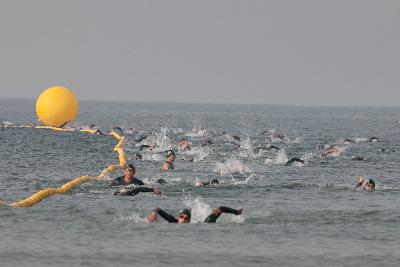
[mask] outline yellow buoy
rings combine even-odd
[[[76,117],[78,113],[79,108],[77,99],[75,95],[72,91],[65,87],[59,86],[55,86],[49,88],[43,92],[38,98],[36,104],[36,111],[39,121],[48,126],[61,127],[68,122],[73,121]]]

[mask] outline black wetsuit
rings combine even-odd
[[[134,177],[131,183],[126,183],[124,177],[125,176],[121,176],[114,179],[110,185],[111,186],[124,186],[132,184],[137,185],[144,185],[144,182],[141,180]]]
[[[141,192],[154,192],[154,188],[143,187],[139,187],[128,191],[122,192],[118,192],[120,191],[115,192],[114,195],[129,196],[133,196]]]
[[[237,210],[227,207],[222,206],[218,208],[221,210],[221,213],[218,215],[213,212],[204,220],[204,222],[209,223],[215,223],[218,218],[223,212],[238,215]],[[158,213],[161,217],[170,223],[176,223],[179,221],[175,217],[169,214],[163,210],[159,208],[156,208],[154,211]]]
[[[299,158],[293,158],[291,159],[283,165],[286,166],[290,166],[294,163],[293,162],[297,161],[295,162],[299,162],[303,164],[304,164],[304,160],[303,160]]]

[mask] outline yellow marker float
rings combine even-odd
[[[113,172],[119,168],[125,168],[127,163],[126,160],[125,153],[123,149],[123,144],[125,137],[120,135],[113,131],[112,130],[111,135],[119,141],[113,149],[118,153],[119,164],[115,165],[110,165],[102,171],[99,175],[94,177],[88,176],[84,176],[78,177],[58,188],[46,188],[23,200],[9,204],[10,206],[17,207],[30,207],[38,203],[44,199],[53,195],[58,194],[63,194],[84,183],[89,182],[93,180],[100,180],[104,178],[108,174]],[[17,127],[32,128],[43,129],[47,129],[59,131],[72,131],[72,130],[60,128],[49,126],[26,126],[14,126]],[[90,129],[84,129],[78,131],[85,132],[91,132]],[[6,205],[6,203],[0,199],[0,206]]]
[[[73,121],[76,117],[78,113],[79,107],[77,98],[73,92],[69,89],[65,87],[59,86],[55,86],[49,88],[41,93],[37,100],[36,105],[36,112],[38,116],[38,120],[44,124],[48,126],[61,127],[67,123]]]

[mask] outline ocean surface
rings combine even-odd
[[[79,116],[71,127],[95,127],[108,134],[115,126],[123,129],[126,140],[124,147],[128,161],[137,167],[136,177],[144,180],[148,186],[158,186],[163,192],[161,198],[146,192],[133,196],[113,196],[117,188],[108,188],[112,179],[123,174],[122,170],[111,174],[106,179],[82,185],[65,194],[51,197],[29,208],[0,207],[0,266],[281,266],[399,266],[400,260],[400,179],[400,108],[336,107],[299,107],[264,105],[231,105],[100,102],[81,101]],[[97,175],[110,164],[118,164],[118,155],[113,150],[117,140],[107,135],[96,135],[80,132],[57,132],[53,130],[9,127],[13,125],[32,125],[36,120],[34,99],[0,99],[0,198],[9,203],[21,200],[44,188],[57,187],[81,175]],[[156,223],[149,223],[145,217],[157,206],[176,216],[181,208],[192,208],[192,223],[184,225],[170,224],[161,219]],[[222,214],[215,225],[201,222],[217,206],[243,207],[243,215]],[[355,192],[354,187],[361,175],[376,180],[375,192]],[[164,151],[171,148],[176,151],[175,170],[164,172],[160,168],[165,158]],[[322,158],[321,149],[332,144],[338,145],[338,154]],[[221,182],[219,186],[194,187],[196,180],[208,181],[215,178]],[[191,144],[191,150],[178,151],[176,143],[185,136]],[[292,157],[302,158],[304,163],[283,166]],[[140,151],[140,145],[157,144],[153,150],[146,148]],[[211,146],[200,146],[206,137],[212,140]],[[169,182],[164,185],[154,184],[159,177]],[[362,161],[351,160],[355,156],[364,156]],[[135,160],[136,153],[141,153],[143,160]],[[378,142],[370,142],[370,137],[378,137]],[[267,149],[271,144],[282,150]],[[138,142],[140,136],[148,138]]]

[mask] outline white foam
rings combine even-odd
[[[220,174],[220,175],[224,175],[236,173],[244,174],[246,172],[250,172],[251,170],[243,163],[235,158],[229,158],[231,159],[227,159],[225,163],[217,162],[215,167],[214,170],[216,172]]]
[[[272,159],[268,158],[265,161],[266,164],[278,165],[282,165],[286,163],[288,160],[288,158],[284,149],[280,149],[282,150],[279,150],[275,158]]]
[[[117,218],[113,218],[115,219],[112,221],[116,222],[131,221],[135,223],[149,223],[148,219],[145,217],[141,217],[141,215],[137,213],[133,213],[133,214],[126,216],[121,215]]]
[[[188,133],[186,133],[186,136],[193,137],[200,137],[205,136],[206,132],[206,129],[202,128],[194,128]]]

